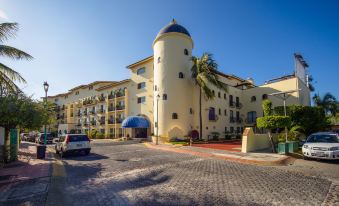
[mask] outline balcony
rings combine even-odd
[[[235,123],[236,121],[236,119],[234,117],[230,117],[230,123]]]
[[[118,124],[123,122],[123,119],[121,118],[117,118],[116,120],[116,124],[117,122]]]
[[[78,127],[81,127],[81,123],[79,123],[75,125]]]
[[[101,102],[105,101],[106,97],[105,99],[105,96],[99,96],[98,98],[99,102]]]
[[[116,94],[116,98],[123,97],[125,96],[125,92],[117,92]]]
[[[96,121],[91,121],[91,125],[94,126],[96,126]]]
[[[100,120],[100,125],[105,125],[105,120]]]
[[[96,103],[96,100],[92,99],[85,99],[85,101],[84,99],[82,103],[85,107],[87,105],[91,105]]]
[[[247,118],[245,121],[246,124],[255,124],[256,123],[256,119]]]
[[[108,124],[115,124],[115,121],[113,119],[109,119],[108,122]]]
[[[92,115],[96,114],[95,113],[95,110],[91,110],[89,113]]]
[[[229,103],[229,107],[234,108],[236,104],[235,102],[231,101]]]
[[[125,109],[125,105],[117,105],[116,108],[116,110],[124,110]]]
[[[237,102],[236,103],[236,107],[237,109],[241,109],[243,105],[241,104],[243,103]]]
[[[80,117],[81,115],[80,111],[79,113],[78,111],[77,116]]]
[[[84,121],[83,126],[87,127],[89,125],[86,121],[85,123]]]
[[[113,107],[109,107],[108,109],[108,113],[109,112],[115,111],[115,108]]]
[[[114,95],[113,94],[109,94],[108,97],[108,99],[114,99]]]
[[[242,118],[238,117],[237,117],[235,121],[237,122],[235,123],[241,124],[243,122]]]
[[[85,114],[83,115],[87,115],[87,111],[82,112]]]
[[[102,114],[106,112],[105,111],[104,109],[99,109],[101,110],[97,111],[98,114]]]

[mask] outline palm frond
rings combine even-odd
[[[25,52],[10,46],[2,45],[0,45],[0,56],[6,56],[15,59],[25,59],[29,60],[34,58],[33,57]]]
[[[15,37],[15,34],[18,29],[18,24],[16,23],[1,23],[0,26],[0,42],[2,42],[12,37]]]
[[[0,64],[0,73],[1,73],[7,76],[10,80],[14,81],[23,82],[21,83],[26,83],[25,79],[17,72],[5,65],[1,63]]]
[[[0,72],[0,84],[2,88],[4,88],[10,92],[8,93],[20,93],[21,91],[19,87],[10,79],[3,73]]]

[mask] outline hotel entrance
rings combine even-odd
[[[131,128],[131,133],[130,133],[132,138],[148,138],[148,137],[150,134],[150,125],[149,120],[142,116],[131,116],[129,117],[128,117],[123,121],[122,126],[124,128]]]

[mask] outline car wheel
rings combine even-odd
[[[309,160],[310,158],[304,155],[303,156],[304,161],[305,160]]]
[[[84,151],[85,155],[89,155],[90,151],[88,150],[86,150]]]

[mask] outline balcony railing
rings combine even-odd
[[[75,125],[78,127],[81,127],[81,123],[79,123]]]
[[[82,124],[84,125],[82,126],[86,126],[90,125],[86,122]]]
[[[113,119],[109,119],[108,122],[108,124],[115,124],[115,121]]]
[[[83,115],[87,115],[87,111],[82,112],[85,114]]]
[[[239,124],[243,122],[242,118],[238,117],[237,119],[236,117],[236,123],[240,123]]]
[[[100,125],[105,125],[105,120],[100,120]]]
[[[117,105],[116,108],[116,110],[124,110],[125,109],[125,105]]]
[[[243,103],[237,102],[236,103],[236,108],[241,109],[243,105],[241,104]]]
[[[80,117],[81,115],[81,113],[77,113],[77,116]]]
[[[116,121],[116,123],[122,123],[123,121],[123,119],[119,118],[117,118]]]
[[[91,125],[94,126],[96,125],[96,121],[91,121]]]
[[[230,123],[235,123],[236,119],[234,117],[230,117]]]
[[[115,108],[113,107],[109,107],[108,110],[110,112],[115,110]]]
[[[101,102],[105,101],[106,98],[103,96],[99,96],[98,98],[99,102]]]
[[[256,123],[256,119],[252,119],[249,118],[245,119],[245,123],[250,124],[255,124]]]
[[[108,97],[108,99],[113,99],[114,97],[114,95],[113,94],[109,94]]]
[[[230,107],[233,108],[235,107],[236,103],[232,101],[230,101],[229,104]]]
[[[99,109],[101,110],[97,111],[97,113],[101,114],[106,112],[105,111],[104,109]]]
[[[93,115],[95,114],[95,110],[91,110],[89,113]]]

